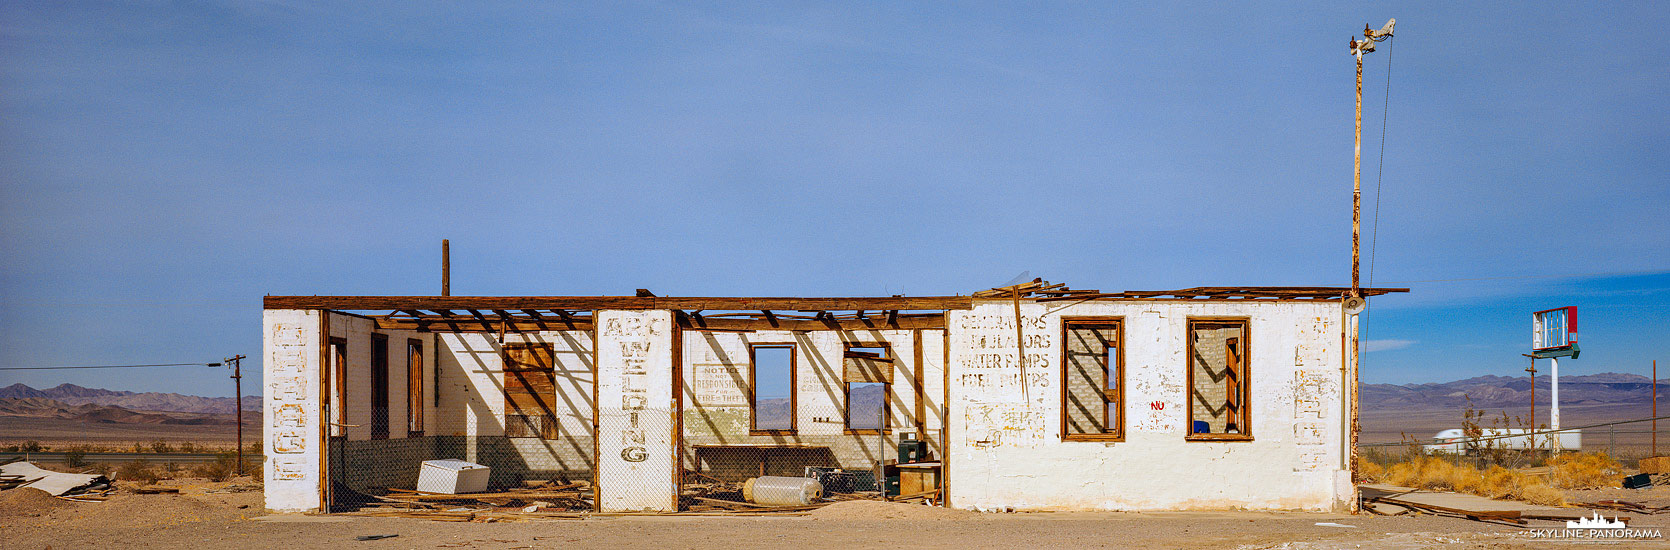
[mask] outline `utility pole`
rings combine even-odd
[[[1656,382],[1657,378],[1656,371],[1656,360],[1652,361],[1652,410],[1651,417],[1653,418],[1651,426],[1652,433],[1651,442],[1651,456],[1658,456],[1656,449],[1656,437],[1657,433],[1656,422],[1658,416],[1656,410]]]
[[[236,463],[235,470],[237,475],[242,476],[244,460],[243,453],[243,435],[241,378],[241,360],[247,356],[242,355],[236,355],[223,361],[223,362],[232,366],[234,372],[231,377],[235,382],[235,399],[237,431]]]
[[[1354,481],[1357,474],[1358,448],[1360,433],[1360,360],[1358,334],[1361,328],[1356,316],[1366,308],[1366,302],[1362,297],[1360,282],[1361,171],[1362,90],[1363,54],[1374,51],[1374,44],[1391,38],[1395,19],[1391,19],[1380,31],[1372,30],[1366,23],[1363,32],[1364,41],[1359,42],[1354,36],[1350,41],[1350,52],[1356,59],[1353,190],[1352,203],[1352,257],[1350,294],[1343,302],[1343,312],[1349,316],[1350,322],[1346,329],[1350,336],[1349,354],[1350,374],[1350,417],[1349,458],[1348,467]],[[1355,512],[1359,508],[1354,504],[1351,509]]]
[[[1351,297],[1360,298],[1360,230],[1361,208],[1361,150],[1363,54],[1375,51],[1374,44],[1389,39],[1392,35],[1395,19],[1390,19],[1381,30],[1374,30],[1365,24],[1362,42],[1353,37],[1350,42],[1350,49],[1356,61],[1356,96],[1354,146],[1352,261],[1352,278]]]

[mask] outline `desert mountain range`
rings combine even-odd
[[[159,424],[196,426],[235,425],[236,421],[229,414],[146,411],[136,411],[117,406],[89,403],[70,405],[57,400],[40,397],[22,398],[0,398],[0,416],[14,417],[59,419],[92,424]]]
[[[119,391],[84,387],[66,383],[49,389],[36,389],[24,384],[19,383],[0,388],[0,399],[16,399],[39,398],[57,401],[70,406],[91,404],[117,407],[133,411],[153,411],[228,414],[235,412],[236,400],[231,397],[206,397],[173,393]],[[260,396],[244,396],[243,410],[260,412],[262,401]]]
[[[233,397],[207,397],[170,393],[117,391],[65,384],[42,390],[22,384],[0,387],[0,416],[77,419],[93,422],[188,424],[231,422],[220,415],[229,415],[235,408]],[[1448,382],[1411,384],[1364,384],[1361,390],[1362,408],[1371,411],[1463,409],[1470,403],[1477,408],[1518,407],[1531,402],[1531,382],[1529,377],[1510,377],[1489,375]],[[1651,380],[1644,376],[1617,372],[1561,377],[1562,405],[1617,404],[1646,404],[1651,398]],[[870,412],[880,407],[880,387],[866,387],[855,391],[858,409]],[[788,399],[761,401],[763,416],[787,416]],[[1538,403],[1547,403],[1550,377],[1538,376],[1536,384]],[[261,408],[261,396],[245,396],[244,410],[258,413]],[[1670,380],[1660,380],[1663,401],[1670,406]]]
[[[1481,409],[1524,406],[1531,402],[1531,381],[1529,376],[1511,377],[1489,375],[1449,382],[1396,385],[1388,384],[1363,384],[1361,390],[1362,408],[1366,410],[1406,410],[1461,409],[1467,407],[1469,398],[1473,406]],[[1645,376],[1617,373],[1601,373],[1586,375],[1565,375],[1560,378],[1561,405],[1644,404],[1651,400],[1652,380]],[[1549,402],[1550,377],[1538,376],[1536,382],[1536,398],[1540,406]],[[1659,380],[1660,401],[1670,405],[1670,380]]]

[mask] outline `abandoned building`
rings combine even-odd
[[[847,481],[880,491],[882,467],[931,467],[928,489],[946,506],[976,510],[1346,509],[1354,503],[1356,321],[1348,287],[1211,287],[1169,291],[1105,293],[1034,281],[960,296],[836,298],[724,298],[637,296],[547,297],[387,296],[267,296],[264,303],[266,506],[277,511],[333,511],[392,490],[413,490],[423,460],[458,459],[489,467],[492,487],[516,487],[531,480],[585,481],[596,511],[677,511],[691,504],[680,492],[687,484],[835,471],[860,473]],[[1364,288],[1363,297],[1404,290]]]

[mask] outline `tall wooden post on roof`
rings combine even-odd
[[[441,292],[441,296],[450,296],[450,254],[449,241],[443,238],[442,245],[442,269]]]

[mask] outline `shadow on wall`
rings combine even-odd
[[[554,374],[568,378],[558,386],[560,402],[580,412],[562,422],[555,438],[507,437],[503,417],[488,401],[501,399],[505,392],[498,346],[485,336],[469,334],[440,334],[436,339],[434,414],[428,416],[427,436],[378,440],[332,440],[331,447],[332,484],[338,509],[374,501],[369,495],[386,495],[389,489],[414,489],[423,460],[460,459],[491,467],[491,487],[520,487],[527,480],[579,480],[592,478],[594,439],[591,432],[591,394],[577,389],[591,385],[589,351],[575,338],[568,335],[565,362],[585,369],[584,374],[562,371]]]

